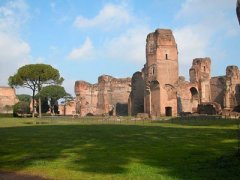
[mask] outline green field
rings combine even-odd
[[[66,119],[61,118],[35,119],[0,118],[0,172],[13,172],[21,174],[35,175],[52,179],[164,179],[240,179],[240,159],[236,156],[237,148],[237,126],[236,120],[171,120],[162,122],[158,121],[142,121],[136,122],[128,120],[122,122],[116,121],[103,121],[100,119],[74,119],[70,118]]]

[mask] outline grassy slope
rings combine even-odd
[[[236,179],[240,178],[240,161],[234,155],[236,151],[236,125],[235,121],[217,120],[219,121],[203,120],[198,120],[159,122],[154,123],[146,122],[130,123],[129,121],[124,123],[114,122],[103,122],[86,120],[42,119],[15,119],[0,119],[0,170],[5,171],[13,171],[35,175],[39,175],[46,178],[63,179],[87,179],[91,178],[98,179]]]

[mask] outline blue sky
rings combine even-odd
[[[6,86],[8,77],[14,74],[20,66],[31,63],[44,63],[49,64],[58,69],[65,80],[63,85],[67,91],[73,94],[74,82],[77,80],[84,80],[93,83],[97,82],[97,77],[103,74],[107,74],[116,77],[130,77],[135,72],[141,70],[145,62],[145,49],[146,37],[148,33],[152,32],[157,28],[168,28],[172,29],[178,46],[179,54],[179,63],[180,75],[184,75],[188,80],[188,71],[191,66],[192,59],[198,57],[210,57],[212,60],[212,76],[220,75],[224,75],[226,66],[231,65],[240,65],[240,28],[238,24],[235,12],[236,0],[230,0],[121,0],[21,0],[0,0],[0,86]],[[18,88],[17,93],[29,93],[30,91]]]

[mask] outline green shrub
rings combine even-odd
[[[18,117],[19,115],[23,116],[24,114],[28,114],[30,113],[30,109],[29,104],[28,102],[23,102],[21,101],[19,102],[13,106],[13,115],[14,117]]]

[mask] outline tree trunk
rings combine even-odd
[[[43,117],[42,116],[41,103],[41,98],[39,96],[39,118]]]
[[[35,115],[35,91],[33,90],[32,103],[32,116],[34,119]]]

